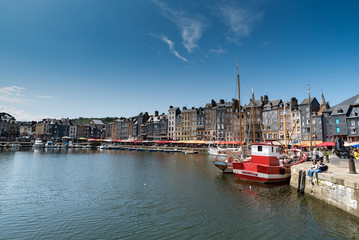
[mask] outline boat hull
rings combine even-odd
[[[218,168],[224,173],[233,173],[233,167],[231,163],[229,163],[222,161],[214,161],[214,165]]]
[[[241,163],[233,163],[233,172],[239,179],[257,182],[266,183],[271,183],[286,182],[290,180],[291,174],[290,167],[278,166],[270,166],[264,165],[254,164],[250,162],[245,162]]]

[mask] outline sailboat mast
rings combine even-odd
[[[253,136],[253,143],[255,143],[256,142],[255,137],[255,122],[254,124],[255,117],[254,102],[254,91],[252,87],[252,120]]]
[[[288,146],[287,137],[287,119],[286,108],[286,104],[284,101],[284,109],[283,116],[284,128],[284,132],[285,148],[285,152],[287,153]]]
[[[311,106],[310,90],[310,86],[308,83],[308,92],[309,96],[308,103],[309,116],[310,120],[309,123],[310,121],[310,127],[309,125],[310,129],[309,137],[310,139],[310,146],[309,150],[310,154],[311,157],[312,145],[312,121]]]
[[[238,91],[238,96],[239,112],[239,135],[240,147],[242,147],[242,119],[241,108],[240,91],[240,79],[239,74],[238,59],[237,61],[237,75]]]

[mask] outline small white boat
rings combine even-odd
[[[21,147],[21,145],[17,142],[15,142],[11,144],[11,148],[13,149],[17,149]]]
[[[42,148],[43,147],[43,143],[41,139],[36,139],[34,145],[33,143],[32,147],[37,148]]]
[[[111,146],[109,144],[105,144],[105,145],[100,146],[100,149],[104,150],[109,149],[111,149]]]
[[[233,153],[237,152],[241,152],[242,151],[241,148],[223,148],[219,147],[213,148],[215,147],[212,147],[208,148],[208,153],[212,156],[220,156],[224,157],[227,156],[226,151],[235,152]]]
[[[53,142],[51,141],[47,141],[46,145],[45,143],[45,148],[53,148],[54,146]]]

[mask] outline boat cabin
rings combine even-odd
[[[252,156],[252,163],[263,165],[273,166],[277,166],[281,164],[279,159],[280,155],[279,146],[265,143],[253,143],[252,146],[251,150]]]

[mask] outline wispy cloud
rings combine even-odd
[[[34,94],[34,97],[41,99],[58,99],[56,97],[52,96],[43,96]]]
[[[26,88],[17,86],[12,86],[8,87],[4,87],[0,88],[0,102],[13,103],[26,105],[30,105],[36,103],[36,99],[56,99],[56,97],[50,96],[46,96],[34,94],[28,94],[28,92]]]
[[[221,46],[217,46],[219,47],[216,49],[210,49],[209,51],[213,53],[220,54],[228,53],[227,52],[227,50],[222,48]]]
[[[229,27],[231,34],[227,35],[227,39],[231,41],[237,41],[241,38],[249,36],[253,30],[256,24],[262,20],[265,11],[260,10],[255,6],[248,4],[243,4],[243,5],[232,3],[227,3],[225,4],[218,5],[218,12],[225,23]]]
[[[30,99],[27,99],[25,95],[25,88],[16,86],[12,86],[10,87],[6,87],[0,88],[0,101],[3,102],[11,103],[22,104],[28,105],[33,103],[34,102]]]
[[[266,47],[264,46],[268,46],[272,43],[269,41],[264,41],[262,44],[262,46]]]
[[[32,115],[27,113],[23,110],[18,109],[14,107],[9,107],[4,105],[0,105],[0,111],[3,112],[9,113],[11,115],[18,121],[39,121],[45,118],[48,118],[48,116],[42,115]]]
[[[157,7],[162,10],[163,15],[169,19],[177,25],[181,32],[181,36],[183,40],[183,45],[190,54],[194,49],[199,47],[198,43],[201,38],[204,31],[207,25],[207,19],[201,15],[195,14],[190,14],[184,10],[175,10],[171,8],[165,3],[159,0],[153,0]]]
[[[26,90],[24,89],[26,88],[16,86],[12,86],[10,87],[6,87],[0,88],[0,93],[1,95],[14,96],[20,96],[22,95],[22,91]]]
[[[172,54],[173,54],[178,58],[185,62],[188,62],[188,60],[180,55],[174,48],[175,43],[168,39],[166,36],[162,35],[161,38],[161,40],[168,44],[170,50]]]

